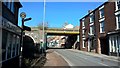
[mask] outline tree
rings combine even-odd
[[[44,29],[47,29],[48,27],[48,22],[45,22],[44,25]],[[39,23],[41,24],[38,24],[38,28],[43,29],[43,23]]]
[[[64,22],[63,27],[64,28],[66,28],[64,27],[68,25],[68,22]]]

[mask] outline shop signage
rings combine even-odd
[[[6,19],[4,18],[2,18],[2,28],[15,33],[20,34],[21,33],[21,29],[17,26],[12,23]]]

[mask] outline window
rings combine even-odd
[[[85,30],[83,28],[82,33],[82,37],[85,37]]]
[[[2,31],[2,60],[3,62],[6,58],[5,59],[6,55],[6,51],[7,39],[7,35],[8,35],[7,31],[3,30]]]
[[[120,54],[120,36],[118,36],[118,43],[119,41],[118,45],[119,49],[118,48]]]
[[[11,10],[14,14],[14,2],[15,1],[11,2]]]
[[[100,18],[103,18],[104,16],[104,8],[100,9]]]
[[[83,48],[85,48],[85,40],[83,40]]]
[[[9,10],[12,10],[10,11],[14,13],[14,0],[4,0],[4,5],[6,5]]]
[[[7,5],[8,1],[7,3],[7,0],[3,0],[4,5]]]
[[[12,42],[13,38],[12,40],[12,34],[10,34],[8,35],[7,48],[7,59],[11,58],[12,54],[11,56],[12,50],[11,52],[12,48]]]
[[[17,42],[16,49],[16,55],[19,55],[20,47],[20,38],[21,37],[17,36],[17,40],[16,44]]]
[[[85,26],[84,19],[82,22],[82,26],[84,27]]]
[[[119,48],[120,50],[120,43],[119,39],[120,41],[120,36],[116,35],[112,35],[114,36],[110,36],[109,40],[110,52],[118,53],[117,52],[119,51],[120,52]]]
[[[105,30],[104,25],[104,21],[103,21],[101,22],[100,23],[100,33],[104,32]]]
[[[117,3],[118,11],[120,8],[120,1],[118,1]]]
[[[120,15],[118,15],[118,20],[117,25],[117,29],[120,29]]]
[[[90,33],[91,35],[94,34],[94,26],[92,26],[94,25],[90,26]]]
[[[83,28],[82,33],[83,34],[85,34],[85,30]]]
[[[92,15],[94,14],[90,15],[90,23],[94,22],[94,15]]]
[[[15,51],[16,47],[15,49],[16,45],[16,35],[13,35],[13,39],[12,50],[12,57],[16,56],[15,55]]]

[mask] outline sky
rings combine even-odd
[[[102,4],[104,3],[102,2],[46,2],[46,7],[45,18],[45,22],[48,22],[48,27],[59,28],[61,28],[64,24],[66,21],[68,24],[72,24],[74,26],[78,26],[80,25],[79,20],[83,17],[88,14],[88,10],[93,10]],[[23,7],[21,9],[20,7],[19,14],[19,26],[21,26],[21,21],[20,14],[21,12],[25,12],[26,14],[26,18],[27,18],[31,17],[32,19],[32,20],[25,22],[25,25],[32,27],[38,26],[39,24],[43,22],[43,2],[21,2],[21,3]]]

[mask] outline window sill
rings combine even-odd
[[[100,32],[101,34],[105,33],[105,30],[104,32]]]
[[[105,17],[101,17],[103,18],[99,18],[99,22],[106,20],[105,19]]]
[[[98,19],[100,20],[105,18],[105,16],[104,16],[100,18]]]
[[[120,14],[120,10],[115,10],[115,14],[116,16]]]
[[[99,20],[105,18],[105,16],[101,17],[100,16]]]
[[[116,9],[115,12],[116,12],[120,11],[120,9]]]
[[[94,23],[94,21],[91,21],[90,24]]]
[[[87,33],[90,35],[95,35],[92,33]]]
[[[116,28],[115,30],[120,30],[120,28]]]
[[[86,47],[81,47],[84,48]]]

